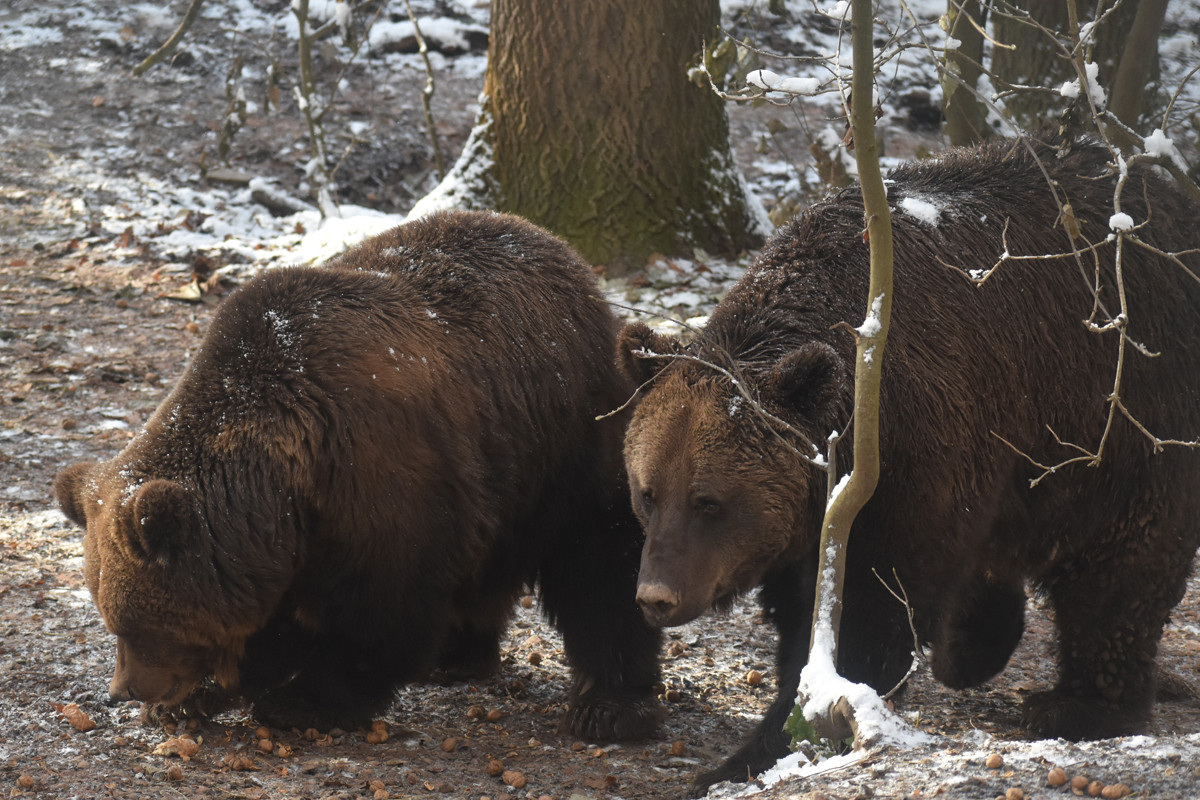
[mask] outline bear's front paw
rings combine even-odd
[[[1119,704],[1090,696],[1082,697],[1056,690],[1031,694],[1025,700],[1023,706],[1023,725],[1035,735],[1045,738],[1061,738],[1073,741],[1107,738],[1138,733],[1144,729],[1150,713],[1150,704]]]
[[[665,715],[661,705],[649,694],[623,693],[590,696],[572,701],[560,725],[561,732],[586,741],[625,741],[646,739],[652,737]]]
[[[171,724],[179,724],[194,720],[201,721],[236,706],[240,698],[234,693],[214,683],[207,682],[198,687],[179,704],[169,705],[158,703],[143,703],[140,718],[141,724],[152,727],[161,727]]]

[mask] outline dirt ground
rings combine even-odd
[[[182,369],[228,285],[213,270],[254,257],[240,248],[169,251],[157,241],[199,224],[201,215],[164,218],[153,236],[114,231],[103,223],[114,214],[144,214],[103,175],[139,176],[151,195],[157,181],[205,188],[195,164],[211,157],[228,53],[217,22],[202,23],[194,43],[172,69],[135,82],[127,69],[162,39],[173,20],[135,5],[108,34],[77,24],[72,3],[11,0],[0,12],[0,27],[30,13],[64,38],[0,51],[0,520],[0,792],[41,797],[390,798],[444,795],[468,798],[679,798],[694,774],[732,752],[774,695],[773,636],[749,604],[670,632],[664,654],[663,701],[670,712],[656,741],[608,747],[562,738],[555,729],[569,682],[559,641],[533,607],[517,611],[499,676],[483,683],[407,687],[383,719],[388,740],[370,744],[366,732],[264,731],[236,712],[223,715],[190,734],[199,747],[188,760],[155,752],[173,734],[139,725],[137,704],[105,705],[116,651],[81,582],[81,535],[49,502],[53,473],[74,460],[111,457],[136,433]],[[990,800],[1020,786],[1027,798],[1071,794],[1045,783],[1050,765],[1111,785],[1124,782],[1138,797],[1185,798],[1200,796],[1200,698],[1188,688],[1200,669],[1200,586],[1194,582],[1164,638],[1159,662],[1175,691],[1159,705],[1151,736],[1078,747],[1023,742],[1018,724],[1020,696],[1052,682],[1051,626],[1035,603],[1025,641],[1005,675],[980,689],[954,694],[919,673],[898,708],[921,729],[943,736],[934,744],[910,751],[873,753],[862,764],[768,789],[768,797],[903,797],[933,795]],[[351,77],[344,110],[363,119],[378,140],[346,160],[342,180],[349,201],[400,211],[430,182],[423,134],[416,113],[389,116],[388,109],[414,109],[423,77],[413,70],[386,82],[366,70]],[[235,167],[274,177],[286,191],[299,192],[304,154],[295,115],[269,114],[253,119],[239,136]],[[438,119],[450,151],[461,145],[470,123],[479,74],[449,69],[439,85]],[[84,732],[67,721],[71,702],[96,725]],[[1004,767],[986,767],[987,754],[1003,754]]]

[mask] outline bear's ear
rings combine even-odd
[[[133,545],[148,557],[160,557],[190,541],[195,527],[195,516],[190,495],[180,484],[157,478],[145,484],[136,491],[133,499],[129,533]]]
[[[815,421],[834,422],[825,418],[836,408],[839,397],[845,390],[847,372],[844,360],[833,348],[823,342],[809,342],[789,352],[767,374],[764,388],[766,394],[804,417]]]
[[[69,466],[58,472],[53,483],[53,493],[63,513],[70,519],[80,526],[86,527],[85,499],[82,494],[92,469],[96,466],[95,462],[81,462]]]
[[[682,346],[678,339],[654,331],[644,323],[636,322],[628,325],[620,332],[617,344],[617,359],[619,367],[626,377],[638,385],[642,385],[657,375],[672,360],[667,356],[681,352]],[[647,354],[657,354],[665,357],[654,357]]]

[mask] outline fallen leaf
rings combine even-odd
[[[199,751],[199,744],[194,740],[186,736],[171,738],[157,745],[153,751],[153,755],[170,756],[176,755],[187,761]]]
[[[86,713],[82,711],[76,703],[73,702],[68,704],[52,703],[53,707],[77,730],[81,732],[85,732],[95,728],[96,724]]]

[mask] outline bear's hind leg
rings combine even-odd
[[[1153,711],[1156,648],[1171,610],[1183,596],[1195,549],[1195,539],[1183,526],[1133,507],[1127,512],[1134,520],[1112,533],[1105,543],[1066,563],[1059,564],[1042,583],[1052,599],[1059,638],[1059,681],[1053,690],[1030,695],[1025,702],[1024,723],[1034,734],[1074,740],[1104,738],[1141,732]]]
[[[636,585],[641,543],[641,527],[630,517],[607,525],[581,526],[565,532],[550,550],[540,571],[539,580],[543,609],[563,635],[564,648],[575,675],[567,712],[559,729],[586,741],[644,740],[654,733],[663,717],[653,689],[661,678],[658,659],[662,633],[648,624],[636,602]]]

